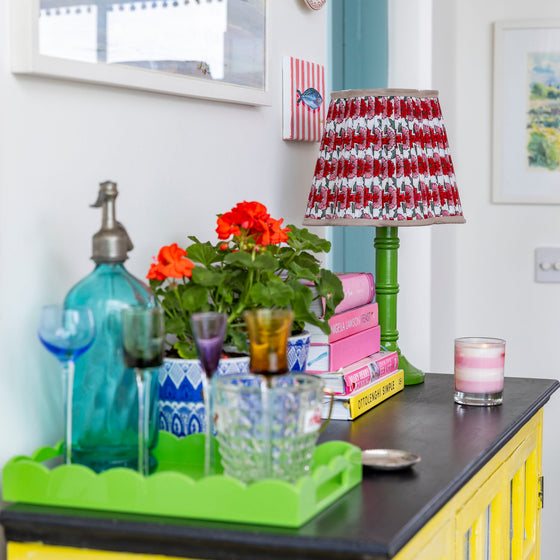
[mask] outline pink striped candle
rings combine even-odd
[[[455,339],[455,402],[462,404],[484,406],[501,404],[503,397],[505,350],[505,341],[501,339],[478,337],[468,337]]]

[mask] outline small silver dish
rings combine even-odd
[[[362,464],[373,469],[386,470],[395,470],[407,468],[421,461],[421,456],[408,451],[392,449],[369,449],[362,451]]]

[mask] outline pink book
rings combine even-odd
[[[365,357],[380,351],[380,325],[376,326],[329,344],[310,344],[306,370],[307,372],[312,373],[329,372],[336,371]]]
[[[368,385],[372,382],[394,372],[398,367],[398,353],[395,351],[381,351],[342,368],[336,372],[330,372],[319,374],[325,383],[325,387],[337,394],[348,394],[356,390],[364,387]]]
[[[373,274],[369,273],[338,273],[337,275],[342,283],[344,297],[335,310],[337,314],[372,302],[375,295],[375,286]],[[323,316],[324,306],[322,300],[314,300],[311,309],[319,316]]]
[[[366,303],[372,302],[375,295],[375,285],[372,273],[343,273],[337,275],[343,284],[344,298],[336,308],[336,313],[340,313],[349,309],[357,307]]]
[[[378,325],[378,304],[374,302],[340,313],[333,315],[329,321],[331,329],[331,334],[327,335],[322,332],[320,328],[313,325],[307,324],[305,328],[310,334],[311,338],[311,343],[321,344],[332,343],[372,327]]]

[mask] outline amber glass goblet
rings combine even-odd
[[[263,440],[265,444],[264,455],[264,472],[272,474],[272,428],[271,381],[274,377],[288,372],[287,343],[291,330],[294,314],[292,310],[280,309],[261,308],[261,309],[246,311],[244,317],[247,327],[250,345],[250,372],[261,375],[261,393],[263,417]]]
[[[268,377],[288,372],[287,343],[294,315],[293,310],[262,308],[261,309],[246,311],[244,317],[247,326],[250,345],[250,372]]]

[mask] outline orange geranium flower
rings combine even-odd
[[[187,257],[187,252],[179,247],[176,242],[169,246],[164,246],[160,249],[157,262],[152,264],[147,276],[148,279],[163,280],[167,278],[190,278],[192,274],[191,270],[195,266]]]
[[[151,280],[155,280],[162,281],[166,279],[166,276],[160,271],[160,267],[158,263],[155,262],[151,264],[149,271],[146,277],[147,279]]]
[[[240,235],[241,231],[238,225],[234,224],[231,215],[230,217],[231,212],[220,215],[218,218],[216,231],[218,235],[218,239],[224,240],[228,239],[232,236]]]
[[[254,238],[256,244],[263,246],[274,244],[279,244],[288,240],[287,233],[290,228],[281,229],[282,220],[276,220],[270,217],[266,207],[262,204],[254,201],[250,202],[245,201],[238,204],[230,211],[218,217],[217,228],[218,238],[223,240],[227,239],[231,236],[239,236],[243,232]]]
[[[284,219],[274,220],[272,219],[269,223],[271,233],[270,234],[271,243],[273,244],[288,243],[288,237],[287,233],[291,231],[289,227],[283,228],[282,230],[281,226]]]
[[[251,202],[243,201],[227,212],[218,217],[218,225],[216,230],[218,234],[219,239],[227,239],[231,236],[237,236],[241,234],[244,229],[251,236],[259,227],[259,223],[264,220],[265,222],[270,217],[265,206],[258,202]]]

